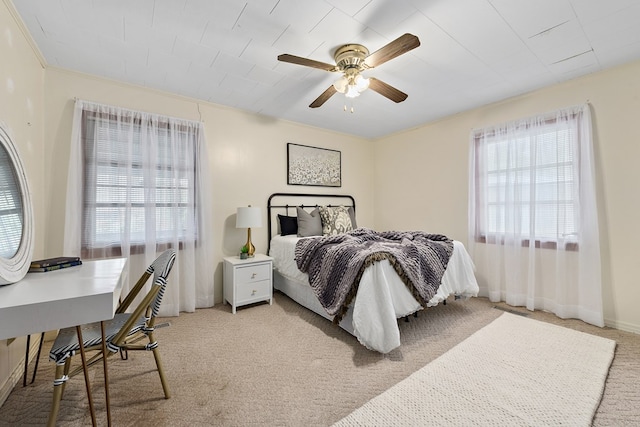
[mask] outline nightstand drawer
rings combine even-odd
[[[257,282],[270,279],[272,274],[271,267],[272,263],[267,263],[255,265],[251,265],[239,267],[236,268],[236,282],[241,285],[241,284]]]
[[[240,303],[250,300],[257,299],[271,299],[271,280],[264,280],[250,283],[242,283],[238,284],[236,289],[237,295],[237,302]]]

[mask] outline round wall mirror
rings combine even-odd
[[[30,194],[25,173],[16,149],[9,135],[4,127],[0,126],[0,286],[20,281],[27,274],[31,261],[33,250],[33,218]]]

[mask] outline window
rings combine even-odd
[[[469,211],[469,251],[482,281],[480,290],[493,301],[504,301],[510,305],[550,311],[563,318],[577,318],[598,326],[604,325],[602,303],[602,279],[595,167],[590,105],[583,104],[493,127],[472,131],[470,140]]]
[[[504,243],[505,239],[520,239],[524,246],[556,248],[559,244],[566,249],[576,250],[580,228],[579,209],[579,180],[578,169],[580,129],[576,113],[549,117],[528,119],[500,127],[476,131],[473,135],[474,164],[475,228],[474,234],[476,241],[491,243]]]
[[[19,248],[23,232],[23,211],[21,190],[19,186],[19,181],[15,173],[13,161],[6,149],[0,143],[0,227],[3,237],[0,241],[0,257],[10,259],[14,257]],[[9,141],[8,137],[4,141]],[[5,135],[3,131],[1,135]]]
[[[128,120],[101,112],[83,111],[84,181],[83,198],[82,251],[84,256],[95,250],[119,247],[124,240],[128,240],[132,253],[141,252],[135,248],[155,241],[158,251],[168,247],[171,242],[195,241],[198,234],[194,204],[196,189],[196,164],[197,132],[184,125],[172,125],[161,117],[138,117]]]
[[[213,265],[212,194],[204,123],[76,99],[74,109],[69,155],[63,254],[90,259],[98,259],[118,256],[127,257],[131,271],[142,271],[166,248],[176,249],[176,262],[164,295],[160,316],[176,316],[182,311],[193,312],[196,308],[212,306],[214,301]],[[123,279],[122,294],[126,294],[135,284]]]

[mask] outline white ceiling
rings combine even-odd
[[[640,58],[640,0],[132,0],[14,0],[15,7],[49,65],[145,86],[265,115],[373,139],[429,122],[436,119]],[[287,53],[333,64],[333,51],[345,43],[363,43],[372,53],[406,32],[419,36],[422,46],[362,74],[375,77],[410,95],[398,105],[369,89],[353,101],[354,113],[343,111],[345,96],[336,94],[320,108],[311,109],[307,106],[340,76],[334,73],[277,61],[277,55]]]

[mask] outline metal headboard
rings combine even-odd
[[[267,254],[269,253],[270,247],[270,243],[272,236],[272,223],[274,219],[273,213],[278,211],[280,209],[287,213],[290,208],[302,207],[303,208],[314,208],[320,206],[321,204],[299,204],[295,203],[291,204],[274,204],[274,199],[280,198],[289,201],[297,199],[295,198],[309,200],[309,199],[318,200],[338,200],[345,199],[349,202],[331,205],[332,204],[323,204],[321,205],[329,207],[343,205],[341,206],[352,207],[355,212],[356,206],[354,197],[350,195],[340,194],[323,194],[301,193],[274,193],[269,196],[267,204],[268,226],[268,245]],[[277,215],[275,217],[277,221]]]

